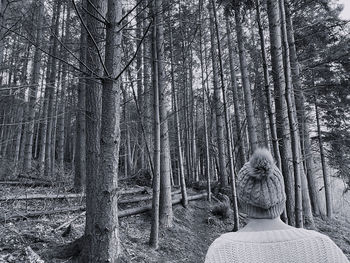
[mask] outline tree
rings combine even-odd
[[[219,85],[218,80],[218,71],[216,57],[217,59],[217,46],[215,42],[215,34],[213,13],[213,9],[210,3],[208,6],[210,17],[210,26],[211,48],[211,53],[213,73],[213,81],[214,97],[213,97],[215,109],[216,117],[216,123],[217,141],[219,156],[218,155],[219,161],[219,175],[220,185],[223,189],[228,183],[226,169],[226,162],[225,153],[224,146],[225,148],[224,141],[224,123],[223,116],[222,91]]]
[[[244,94],[245,108],[248,127],[249,142],[250,148],[250,152],[253,153],[258,146],[256,130],[255,124],[256,122],[254,115],[252,99],[250,83],[249,79],[248,68],[246,58],[246,50],[243,42],[245,38],[243,31],[242,24],[242,18],[241,11],[242,13],[242,8],[240,3],[235,3],[234,10],[236,32],[239,54],[242,83]]]
[[[39,85],[41,60],[40,55],[41,57],[41,51],[39,47],[42,37],[42,23],[43,9],[43,5],[42,1],[38,1],[37,27],[36,32],[36,44],[34,56],[33,60],[32,75],[30,83],[31,83],[31,87],[29,89],[29,101],[28,106],[26,110],[26,114],[27,118],[24,133],[25,142],[23,170],[26,171],[30,170],[32,165],[33,140],[34,130],[35,106],[37,90]]]
[[[153,96],[154,119],[153,126],[154,124],[153,132],[154,138],[153,155],[153,181],[152,183],[153,187],[152,210],[152,220],[150,238],[149,242],[151,247],[157,249],[159,245],[159,208],[160,186],[160,163],[161,153],[160,144],[161,138],[160,115],[160,110],[159,105],[160,101],[159,97],[160,93],[158,83],[159,81],[157,57],[158,56],[157,47],[156,40],[157,42],[157,32],[158,22],[159,16],[157,10],[157,3],[152,3],[151,11],[153,20],[152,37],[152,74]]]
[[[77,140],[76,145],[76,152],[74,170],[74,185],[75,191],[80,192],[85,188],[86,168],[86,120],[85,116],[86,106],[86,82],[84,78],[85,67],[84,67],[83,63],[86,63],[86,55],[87,34],[83,24],[81,24],[80,35],[80,41],[79,58],[81,62],[79,68],[82,72],[78,83],[78,96],[77,107],[76,136]],[[87,4],[86,0],[82,0],[82,6],[86,8]],[[82,20],[86,23],[86,18],[83,12],[82,16]]]
[[[291,148],[289,132],[290,128],[288,118],[285,91],[285,85],[286,87],[284,72],[282,47],[281,28],[279,6],[277,1],[267,0],[267,9],[269,24],[271,47],[271,51],[272,73],[274,85],[275,97],[276,113],[277,135],[282,141],[280,148],[282,168],[282,172],[284,176],[287,197],[286,206],[289,225],[294,225],[295,222],[294,217],[294,195],[293,188],[294,184],[291,172],[289,166],[289,161],[291,158]]]

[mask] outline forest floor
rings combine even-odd
[[[224,219],[219,216],[214,216],[211,212],[216,202],[209,203],[203,200],[191,201],[187,210],[180,205],[174,205],[174,224],[171,229],[160,229],[160,245],[158,250],[149,249],[148,243],[151,217],[149,212],[134,216],[124,217],[119,220],[121,245],[121,262],[204,262],[204,257],[209,246],[218,236],[233,229],[231,213],[229,218]],[[85,222],[84,215],[78,218],[68,227],[55,231],[57,227],[78,215],[81,211],[76,212],[49,215],[0,223],[0,262],[35,262],[39,263],[44,262],[54,263],[65,262],[75,262],[73,258],[69,259],[56,259],[44,257],[49,249],[73,242],[83,234]],[[7,214],[22,213],[19,211],[54,209],[79,205],[83,200],[74,200],[62,199],[64,200],[0,201],[0,218]],[[321,232],[329,236],[344,252],[350,260],[350,224],[345,222],[336,220],[324,220],[320,218],[315,218],[316,228]],[[48,188],[40,187],[29,189],[24,187],[0,185],[0,196],[29,194],[33,192],[38,193],[50,194],[59,192],[59,188]]]

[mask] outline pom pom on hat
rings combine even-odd
[[[254,153],[249,162],[252,169],[252,171],[249,176],[256,178],[254,179],[260,180],[268,177],[272,175],[273,169],[275,164],[273,158],[271,154],[268,150],[263,148],[258,148]]]

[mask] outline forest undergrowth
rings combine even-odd
[[[219,215],[214,215],[212,212],[218,204],[215,200],[210,203],[203,200],[190,202],[189,207],[186,209],[179,205],[174,206],[174,219],[173,228],[160,230],[160,247],[156,250],[150,249],[148,242],[151,218],[150,212],[134,216],[123,217],[119,220],[121,245],[121,262],[203,262],[208,247],[219,235],[233,229],[232,210],[228,214],[228,218],[223,218]],[[62,259],[48,257],[48,251],[69,243],[81,237],[84,232],[85,220],[84,216],[79,217],[69,225],[57,230],[58,227],[81,213],[81,211],[57,214],[24,219],[1,222],[0,229],[0,262],[31,262],[53,262],[75,262],[74,257]],[[23,211],[32,211],[64,208],[77,206],[82,203],[83,199],[68,199],[63,199],[19,201],[0,201],[0,219],[4,220],[5,215],[25,213]],[[316,228],[321,232],[329,236],[344,252],[350,260],[350,223],[335,219],[331,221],[315,217]],[[40,187],[32,188],[17,186],[0,185],[2,196],[19,196],[35,194],[43,194],[48,195],[57,194],[68,189],[54,187],[50,188]],[[131,198],[138,194],[128,196]],[[189,190],[192,194],[196,192]]]

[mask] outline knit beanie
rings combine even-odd
[[[242,212],[246,213],[249,217],[256,218],[275,218],[281,215],[284,209],[286,197],[283,177],[280,170],[275,164],[272,155],[267,149],[259,148],[254,153],[249,161],[241,169],[238,174],[237,187],[239,204]]]

